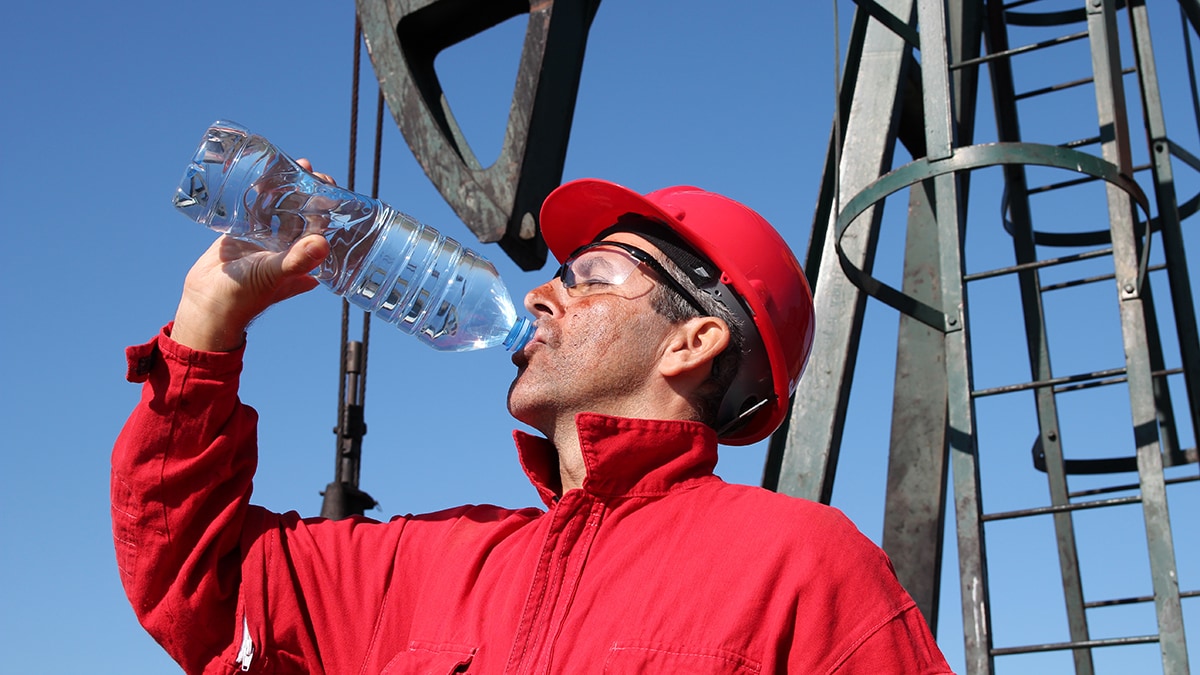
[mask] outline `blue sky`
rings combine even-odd
[[[0,190],[8,239],[3,251],[0,418],[6,431],[0,590],[0,646],[9,672],[90,673],[175,673],[174,665],[137,624],[118,583],[109,534],[107,453],[139,390],[124,381],[123,347],[149,339],[172,315],[185,271],[214,235],[173,212],[169,198],[203,129],[217,117],[240,121],[344,182],[346,174],[353,25],[352,2],[64,3],[11,3],[1,23]],[[835,70],[832,3],[606,0],[591,31],[564,179],[596,175],[642,190],[691,183],[743,200],[775,223],[800,258],[805,252],[832,115]],[[503,398],[514,369],[501,351],[439,355],[380,323],[372,333],[362,485],[382,504],[375,517],[481,501],[521,507],[537,500],[514,461]],[[340,300],[320,290],[270,310],[252,329],[241,396],[262,413],[256,502],[315,516],[333,468]],[[896,314],[871,302],[833,500],[869,537],[880,541],[892,389]],[[1007,524],[989,531],[997,646],[1065,640],[1049,520],[1025,530]],[[452,107],[481,160],[498,154],[524,26],[519,18],[446,53],[438,63]],[[1032,397],[979,405],[986,511],[1045,504],[1045,480],[1029,467]],[[1149,593],[1139,511],[1078,516],[1088,599]],[[1027,379],[1019,317],[1003,281],[972,297],[977,350],[994,344],[997,356],[976,360],[977,388]],[[381,198],[466,243],[474,241],[423,174],[389,118],[385,124]],[[1112,337],[1111,296],[1102,295],[1100,319],[1069,298],[1052,321],[1064,373],[1119,366],[1121,340]],[[1088,394],[1064,405],[1063,429],[1095,456],[1127,455],[1128,413],[1107,412],[1108,400]],[[1157,33],[1169,126],[1181,144],[1199,155],[1173,4],[1164,2],[1166,31]],[[996,176],[981,172],[971,190],[981,214],[968,231],[968,269],[979,269],[1013,255],[997,222],[1000,194]],[[1181,515],[1200,511],[1195,487],[1170,491],[1181,587],[1200,588],[1200,544]],[[953,667],[963,668],[952,537],[938,638]],[[1153,633],[1153,611],[1143,606],[1091,614],[1094,636]],[[1152,672],[1159,667],[1156,646],[1098,651],[1097,672]],[[731,482],[759,483],[766,448],[724,448],[718,472]],[[903,245],[902,223],[888,221],[882,235],[876,273],[895,282]],[[551,272],[521,272],[492,244],[478,248],[495,262],[517,299]],[[1045,207],[1056,228],[1090,229],[1105,215],[1101,206]],[[1062,672],[1065,654],[999,659],[998,672]],[[1060,127],[1077,118],[1049,112],[1025,131],[1061,141]],[[1200,663],[1200,606],[1184,601],[1193,665]],[[364,57],[363,134],[372,129],[373,76]],[[1196,194],[1196,176],[1177,162],[1181,196]],[[1192,285],[1200,276],[1200,240],[1191,227]],[[979,140],[995,134],[982,100]],[[841,1],[841,28],[847,29],[854,6]],[[358,168],[359,188],[370,185],[366,159]],[[1195,446],[1194,431],[1184,425],[1185,446]],[[903,216],[903,202],[889,203],[890,214]]]

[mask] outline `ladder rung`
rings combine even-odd
[[[1099,647],[1112,646],[1132,645],[1158,642],[1160,638],[1156,635],[1149,635],[1121,638],[1112,638],[1032,645],[1017,647],[995,648],[990,651],[992,655],[1005,655]]]
[[[964,275],[963,281],[968,282],[1000,276],[1007,274],[1017,273],[1022,271],[1038,269],[1111,255],[1112,247],[1101,249],[1076,254],[1015,265],[982,272]]]
[[[1059,505],[1054,505],[989,514],[985,514],[980,518],[984,522],[988,522],[1041,515],[1069,512],[1089,509],[1139,503],[1141,499],[1140,495],[1133,496],[1074,503]]]
[[[1142,596],[1101,601],[1088,602],[1083,605],[1088,609],[1103,607],[1124,605],[1151,602],[1154,600],[1154,595]],[[1200,597],[1200,590],[1194,590],[1180,592],[1180,598]]]
[[[1116,274],[1107,274],[1082,278],[1058,283],[1041,286],[1039,290],[1043,293],[1086,285],[1114,279]]]
[[[1121,383],[1126,381],[1126,368],[1116,368],[1106,370],[1048,379],[976,390],[972,391],[971,395],[976,398],[1018,392],[1046,387],[1054,387],[1055,394]],[[1182,367],[1153,371],[1150,374],[1152,378],[1160,378],[1184,373]]]
[[[1104,386],[1121,383],[1127,381],[1127,377],[1120,375],[1120,376],[1089,382],[1054,387],[1054,393],[1063,393]],[[1171,375],[1175,375],[1183,373],[1182,367],[1151,372],[1151,377],[1155,378],[1159,378]]]
[[[1099,135],[1090,137],[1079,139],[1061,144],[1059,147],[1070,149],[1076,149],[1101,143],[1102,139]]]
[[[1094,77],[1086,77],[1038,89],[1016,94],[1014,100],[1020,100],[1065,90],[1087,84],[1094,81]],[[1122,75],[1128,75],[1136,72],[1135,68],[1131,67],[1122,70]]]
[[[1094,81],[1094,77],[1088,77],[1061,83],[1021,93],[1015,94],[1015,100],[1021,100],[1068,89],[1084,85]]]
[[[1027,189],[1027,195],[1033,195],[1065,188],[1096,182],[1099,178],[1091,176],[1086,176],[1079,178]]]
[[[1089,32],[1083,31],[1074,34],[1063,36],[1049,40],[989,54],[955,63],[949,64],[948,70],[952,71],[970,66],[978,65],[999,59],[1022,54],[1087,38]]]
[[[1059,386],[1054,388],[1055,393],[1063,393],[1119,384],[1126,382],[1128,378],[1123,374],[1116,376],[1082,383]]]
[[[1068,495],[1069,498],[1074,498],[1090,496],[1140,489],[1140,485],[1136,483],[1132,483],[1071,492]],[[1190,475],[1186,476],[1173,478],[1168,478],[1164,480],[1165,485],[1170,485],[1195,481],[1200,480],[1200,475]],[[1196,455],[1196,448],[1186,451],[1192,455]]]
[[[972,391],[972,396],[976,398],[1000,394],[1017,392],[1034,389],[1092,381],[1126,374],[1124,367],[1105,370],[1034,381],[1018,384],[983,389]]]
[[[1106,274],[1102,275],[1074,280],[1042,286],[1040,290],[1044,293],[1049,291],[1060,290],[1098,282],[1110,280],[1115,278],[1115,274]],[[1166,269],[1166,264],[1159,264],[1147,267],[1147,272],[1154,272]]]
[[[1079,178],[1027,189],[1026,195],[1034,195],[1061,189],[1092,183],[1101,179],[1093,176],[1084,176]],[[1150,168],[1150,164],[1145,164],[1131,167],[1131,171],[1135,173],[1146,170]]]

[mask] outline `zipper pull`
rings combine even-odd
[[[243,632],[241,645],[235,662],[240,665],[241,672],[249,672],[254,653],[254,645],[251,636],[247,620],[243,616]]]

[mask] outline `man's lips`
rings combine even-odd
[[[548,322],[540,320],[535,323],[536,328],[534,334],[525,347],[528,347],[539,344],[553,346],[557,340],[557,335],[555,327]]]
[[[528,362],[533,352],[548,343],[549,335],[550,330],[543,326],[539,325],[531,339],[524,345],[520,351],[514,353],[511,358],[512,362],[519,367],[524,367]]]

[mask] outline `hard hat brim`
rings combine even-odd
[[[677,224],[677,219],[639,193],[618,184],[605,180],[588,178],[571,181],[551,192],[542,205],[539,221],[543,237],[551,254],[561,263],[579,247],[592,242],[601,232],[615,224],[621,216],[632,213]]]

